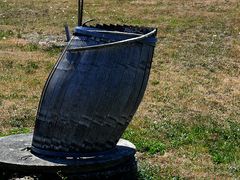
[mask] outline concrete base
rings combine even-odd
[[[36,176],[45,179],[51,177],[57,179],[61,179],[64,177],[68,177],[68,179],[137,179],[137,165],[135,157],[136,150],[134,145],[128,141],[121,139],[118,143],[115,149],[111,151],[101,153],[93,154],[81,154],[81,156],[77,157],[58,158],[36,155],[31,152],[32,134],[23,135],[16,135],[0,138],[0,179],[6,179],[11,176],[15,176],[19,177],[24,176]]]

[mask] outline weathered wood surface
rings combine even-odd
[[[97,49],[92,49],[76,52],[71,52],[67,51],[55,67],[46,84],[42,97],[37,116],[33,140],[33,146],[40,149],[46,150],[66,152],[99,152],[108,150],[114,148],[130,122],[138,107],[144,94],[146,88],[151,66],[154,49],[154,46],[150,43],[141,41],[137,41],[121,45]],[[102,39],[88,36],[80,36],[80,38],[75,38],[71,45],[75,47],[105,43]],[[149,31],[148,29],[134,28],[129,28],[131,31],[144,34]],[[118,36],[125,39],[129,38],[129,35],[123,36],[108,34],[102,38]],[[118,29],[125,30],[117,26],[109,26],[107,30],[111,29],[115,30]]]

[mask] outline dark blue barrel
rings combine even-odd
[[[114,148],[133,117],[143,97],[147,84],[150,72],[156,39],[156,29],[127,26],[111,25],[98,25],[94,27],[77,27],[73,36],[56,64],[49,77],[44,88],[38,110],[35,127],[32,145],[32,151],[41,154],[66,155],[71,154],[99,152],[106,151]]]

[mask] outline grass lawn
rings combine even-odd
[[[139,165],[139,179],[238,179],[240,175],[240,4],[239,0],[207,0],[203,1],[191,0],[85,0],[85,9],[84,16],[85,20],[94,19],[96,23],[129,24],[141,26],[150,26],[158,28],[158,42],[155,53],[153,66],[147,91],[139,109],[132,122],[123,137],[131,141],[137,146]],[[77,22],[77,2],[62,0],[0,0],[0,136],[12,134],[31,132],[33,127],[39,100],[45,81],[58,56],[61,49],[57,48],[44,48],[28,41],[24,37],[36,34],[40,36],[53,35],[64,35],[63,23],[68,22],[72,30]]]

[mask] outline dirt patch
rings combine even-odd
[[[22,38],[28,42],[31,43],[37,44],[43,47],[51,47],[53,46],[58,47],[62,47],[66,45],[65,37],[62,35],[43,35],[36,33],[31,33],[33,34],[28,34],[22,35]]]

